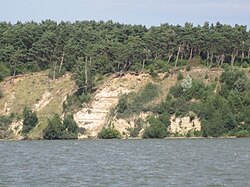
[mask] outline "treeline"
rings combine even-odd
[[[179,61],[190,60],[195,57],[205,61],[209,66],[218,65],[222,66],[224,62],[232,65],[236,62],[242,64],[249,64],[250,52],[250,34],[246,26],[238,25],[232,26],[219,23],[213,24],[205,22],[203,26],[195,26],[191,23],[187,23],[183,26],[177,25],[162,24],[161,26],[147,28],[141,25],[130,25],[115,23],[111,21],[105,22],[86,21],[66,22],[58,22],[47,20],[40,23],[32,22],[23,23],[19,22],[15,24],[4,22],[0,22],[0,61],[1,77],[28,72],[33,72],[50,68],[54,78],[63,71],[76,71],[76,67],[79,61],[83,61],[89,65],[92,72],[97,72],[102,74],[132,70],[139,71],[146,67],[157,68],[158,62],[163,61],[174,66],[178,66]]]

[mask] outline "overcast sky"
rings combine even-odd
[[[232,25],[236,24],[248,25],[248,30],[250,27],[250,0],[0,0],[0,21],[9,21],[13,23],[20,21],[35,21],[40,22],[41,20],[50,19],[57,21],[96,20],[96,21],[103,20],[105,21],[110,20],[117,22],[133,24],[140,24],[149,26],[156,25],[160,25],[161,23],[180,24],[187,22],[191,22],[195,24],[202,24],[206,21],[215,23],[219,21],[223,23]]]

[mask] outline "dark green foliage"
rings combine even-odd
[[[187,65],[186,70],[186,71],[190,71],[191,69],[191,65]]]
[[[143,134],[143,138],[163,138],[167,136],[168,134],[168,132],[165,124],[163,124],[161,120],[158,118],[151,116],[148,121],[149,125],[149,126],[146,127]]]
[[[120,132],[117,130],[113,128],[115,127],[106,127],[108,128],[103,128],[99,134],[98,133],[98,138],[103,139],[117,139],[121,138]]]
[[[22,133],[25,134],[29,133],[30,131],[31,130],[36,126],[38,122],[38,118],[36,112],[34,112],[29,108],[25,107],[23,111],[23,124]]]
[[[16,116],[16,115],[12,113],[11,115],[5,116],[0,116],[0,139],[6,138],[11,134],[8,132],[8,128],[11,123],[12,123]]]
[[[249,32],[246,26],[238,25],[232,26],[219,23],[212,25],[205,22],[203,26],[194,26],[190,23],[186,23],[185,26],[164,24],[147,28],[141,25],[129,25],[117,23],[110,21],[104,22],[102,21],[98,22],[92,21],[62,22],[58,23],[50,20],[46,20],[39,23],[31,22],[12,24],[5,22],[0,22],[0,67],[3,77],[28,72],[32,72],[52,68],[52,77],[57,77],[61,72],[59,67],[64,68],[68,71],[72,71],[76,74],[76,67],[79,65],[78,60],[88,61],[88,76],[94,76],[96,71],[102,74],[117,72],[125,72],[130,70],[140,72],[143,68],[150,71],[152,76],[156,75],[156,71],[164,72],[178,60],[177,66],[186,65],[192,58],[198,62],[206,61],[211,67],[220,65],[225,66],[232,65],[239,65],[245,67],[250,64],[247,56],[249,45]],[[90,82],[77,84],[81,90],[84,85],[84,91],[91,89],[91,80],[92,79],[88,79]],[[177,58],[178,50],[181,45],[181,54]],[[223,57],[223,64],[217,61]],[[212,53],[215,58],[210,58]],[[192,54],[190,57],[190,50],[192,50]],[[231,60],[234,55],[235,59]]]
[[[159,86],[150,82],[151,83],[149,83],[137,93],[132,92],[131,94],[121,96],[118,102],[117,108],[118,116],[119,117],[129,117],[132,115],[134,115],[144,111],[144,112],[150,110],[150,102],[154,99],[159,96],[160,89]]]
[[[48,119],[48,126],[44,129],[43,134],[44,134],[43,137],[45,139],[53,140],[51,139],[77,139],[78,137],[78,127],[76,123],[73,118],[73,115],[71,114],[66,115],[63,121],[63,122],[58,114],[56,114],[50,119]]]
[[[139,133],[141,130],[143,126],[143,122],[144,123],[141,119],[137,119],[134,121],[135,127],[126,129],[129,131],[130,135],[130,137],[136,137],[140,134]]]
[[[248,137],[250,136],[250,132],[246,130],[243,130],[239,131],[233,134],[235,135],[235,136],[239,138]]]
[[[3,94],[1,90],[0,91],[0,100],[3,96]]]
[[[182,73],[180,72],[178,72],[177,77],[177,79],[178,81],[183,79],[184,78]]]
[[[128,100],[127,102],[128,98],[128,96],[129,95],[125,94],[123,95],[122,95],[118,102],[117,108],[117,112],[119,113],[123,113],[127,108],[128,102],[127,104]]]

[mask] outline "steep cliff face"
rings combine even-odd
[[[104,126],[108,124],[109,118],[112,111],[117,104],[120,95],[123,94],[138,90],[141,87],[147,83],[150,79],[150,75],[143,74],[138,76],[127,74],[122,77],[112,78],[112,77],[105,81],[106,83],[99,88],[93,98],[92,102],[85,106],[78,112],[74,116],[74,118],[80,127],[82,127],[86,130],[84,134],[80,134],[79,137],[80,139],[85,138],[97,138],[98,134]]]
[[[149,113],[142,113],[123,119],[116,116],[113,109],[117,106],[120,95],[132,92],[137,92],[149,82],[153,82],[161,87],[162,92],[153,102],[158,103],[164,99],[171,86],[176,85],[178,71],[181,71],[185,78],[188,74],[193,78],[202,80],[205,82],[209,82],[213,81],[219,77],[223,69],[208,69],[196,67],[191,69],[191,71],[186,71],[183,69],[169,71],[168,76],[160,73],[158,79],[153,79],[149,74],[143,74],[137,75],[128,73],[119,78],[112,75],[104,79],[102,84],[92,96],[91,102],[83,105],[82,109],[74,114],[74,118],[79,126],[84,128],[85,130],[84,134],[79,134],[79,139],[88,138],[96,138],[103,127],[107,126],[111,123],[122,134],[124,138],[129,136],[128,128],[133,128],[138,117],[145,121]],[[0,88],[3,93],[3,98],[0,99],[0,115],[9,115],[12,113],[16,113],[20,114],[25,106],[27,106],[36,111],[39,119],[39,124],[29,133],[29,138],[34,139],[42,138],[42,132],[47,124],[47,119],[55,113],[62,114],[63,112],[63,103],[66,99],[68,95],[74,93],[76,90],[76,86],[69,73],[54,81],[49,79],[46,72],[41,72],[39,73],[29,74],[7,79],[0,83]],[[185,134],[189,131],[194,130],[200,130],[200,123],[199,119],[195,118],[194,121],[190,121],[189,117],[179,118],[172,116],[169,131],[173,133],[179,132],[177,133]],[[20,138],[20,133],[22,126],[22,120],[15,120],[8,128],[11,131],[15,138]],[[143,127],[139,135],[140,136],[143,132]],[[204,78],[207,73],[209,78]]]

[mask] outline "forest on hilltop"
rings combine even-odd
[[[0,22],[0,81],[7,77],[32,72],[37,72],[47,70],[50,78],[55,79],[62,75],[67,71],[71,72],[78,87],[77,92],[67,97],[67,101],[63,103],[63,113],[72,113],[75,106],[82,107],[82,103],[87,102],[91,99],[90,95],[93,93],[96,82],[104,75],[115,73],[134,72],[148,72],[153,78],[159,72],[167,72],[171,69],[179,66],[188,65],[186,71],[190,70],[192,64],[210,67],[221,67],[225,69],[219,80],[215,80],[210,86],[195,80],[191,81],[187,90],[180,82],[171,88],[166,100],[158,106],[154,106],[151,112],[155,113],[159,118],[152,117],[148,122],[153,124],[151,129],[147,129],[148,135],[145,137],[163,137],[167,136],[166,132],[160,136],[157,132],[167,131],[165,125],[169,125],[169,119],[170,115],[184,116],[193,111],[202,121],[202,136],[221,136],[225,134],[235,135],[238,131],[249,135],[249,102],[250,84],[249,79],[243,71],[228,66],[250,67],[250,32],[246,26],[238,25],[232,26],[220,23],[212,24],[206,22],[201,26],[195,26],[191,23],[185,23],[185,26],[165,24],[148,28],[142,25],[132,25],[116,23],[111,21],[103,22],[88,21],[62,22],[58,23],[50,20],[45,20],[40,23],[30,22],[13,24],[5,22]],[[119,102],[117,112],[123,115],[129,113],[132,104],[136,105],[138,112],[143,108],[137,103],[127,103],[129,99]],[[66,127],[72,116],[64,123],[58,121],[58,128]],[[71,132],[65,132],[62,137],[68,136],[72,139]],[[189,104],[194,98],[200,103]],[[221,86],[217,85],[218,89],[216,93],[214,85],[220,82]],[[188,78],[184,77],[184,84]],[[51,120],[52,124],[57,117]],[[2,94],[0,89],[0,99]],[[29,111],[27,116],[31,115]]]
[[[164,24],[148,28],[141,25],[130,25],[115,23],[111,21],[103,22],[88,21],[64,22],[58,22],[47,20],[40,23],[30,22],[13,24],[5,22],[0,22],[0,59],[1,77],[42,70],[49,68],[57,68],[56,72],[62,71],[62,68],[68,71],[73,71],[79,60],[86,60],[91,61],[92,70],[101,73],[109,73],[132,70],[133,71],[140,71],[145,66],[165,66],[160,61],[177,66],[179,61],[189,60],[195,57],[205,61],[209,65],[222,65],[227,62],[233,66],[235,62],[240,63],[249,63],[250,51],[250,34],[246,26],[238,25],[232,26],[219,23],[213,24],[205,22],[203,26],[195,26],[191,23],[186,23],[185,26]]]

